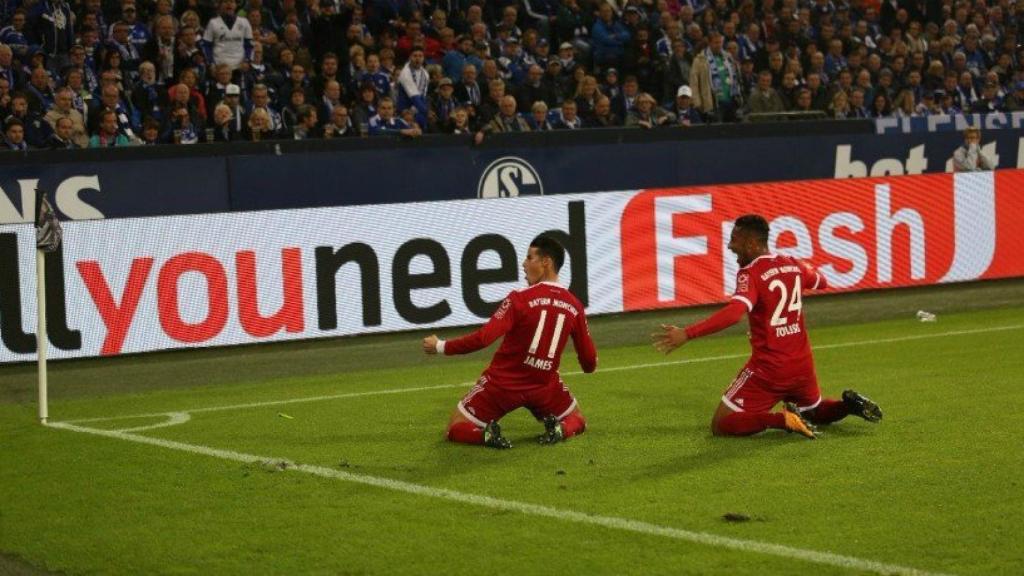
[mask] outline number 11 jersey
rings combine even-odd
[[[562,353],[569,338],[573,339],[579,362],[584,372],[591,372],[596,368],[597,360],[596,348],[590,335],[583,305],[572,293],[560,285],[549,282],[540,282],[532,286],[511,292],[501,303],[488,322],[476,331],[463,337],[445,341],[444,350],[445,355],[463,354],[484,348],[500,337],[505,337],[484,374],[490,383],[506,389],[522,390],[545,386],[559,381],[558,371]]]

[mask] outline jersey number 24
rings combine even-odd
[[[776,279],[771,281],[769,285],[769,290],[773,292],[780,292],[779,299],[771,319],[771,326],[781,326],[786,325],[790,322],[789,317],[789,313],[796,312],[798,318],[802,309],[801,286],[801,277],[798,275],[794,277],[794,284],[791,291],[781,280]]]

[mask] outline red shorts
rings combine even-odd
[[[757,369],[748,364],[739,373],[722,397],[722,402],[735,412],[768,412],[780,401],[795,403],[800,412],[807,411],[817,407],[821,400],[821,393],[813,367],[801,374],[788,378],[783,381],[771,381],[758,374]]]
[[[525,390],[509,390],[498,385],[486,376],[481,376],[477,383],[458,404],[458,409],[463,416],[478,426],[484,427],[491,421],[499,420],[508,413],[520,407],[526,407],[538,421],[548,416],[556,416],[559,420],[571,413],[577,407],[577,402],[563,382],[558,381],[546,386]]]

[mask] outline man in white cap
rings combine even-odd
[[[688,126],[701,124],[702,120],[700,112],[692,106],[692,89],[687,85],[682,85],[677,90],[675,102],[670,111],[676,116],[676,124],[680,126]]]
[[[568,42],[564,42],[559,46],[558,59],[562,68],[562,74],[566,76],[572,76],[572,73],[577,64],[575,60],[575,53],[573,45]]]

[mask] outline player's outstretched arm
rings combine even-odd
[[[685,329],[670,325],[661,325],[661,332],[655,332],[652,336],[654,346],[658,351],[667,354],[691,340],[720,331],[738,322],[748,310],[746,304],[738,299],[734,299],[724,307],[703,321],[687,326]]]
[[[436,355],[438,352],[438,346],[439,339],[436,334],[432,334],[422,340],[422,348],[425,353],[429,355]]]
[[[514,325],[515,312],[510,298],[506,298],[488,321],[480,329],[461,337],[450,340],[442,340],[433,335],[423,339],[423,349],[428,354],[458,355],[470,353],[487,347],[497,339],[506,334]],[[433,352],[427,350],[432,346]]]
[[[652,333],[651,337],[655,348],[660,352],[667,354],[679,347],[685,344],[688,340],[685,330],[673,325],[662,324],[660,332]]]

